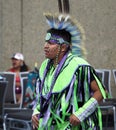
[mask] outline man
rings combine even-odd
[[[46,42],[44,48],[46,60],[42,64],[39,71],[39,76],[37,88],[37,101],[34,108],[34,112],[32,117],[33,127],[39,130],[96,130],[102,130],[102,126],[100,116],[100,111],[98,105],[101,100],[106,97],[104,89],[102,84],[96,74],[94,69],[82,58],[78,56],[82,55],[81,50],[80,41],[82,37],[80,35],[79,30],[70,19],[66,20],[65,18],[58,18],[47,15],[46,17],[51,28],[47,31],[46,38],[45,37]],[[75,46],[76,44],[77,42],[77,46]]]

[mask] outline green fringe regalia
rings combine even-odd
[[[82,130],[102,130],[101,113],[99,107],[98,107],[94,113],[83,121],[80,126],[74,127],[71,126],[69,122],[69,116],[73,113],[77,111],[85,103],[90,99],[93,93],[92,92],[90,88],[90,76],[93,76],[97,83],[101,91],[104,98],[106,97],[104,89],[102,84],[100,80],[97,76],[95,71],[94,70],[86,61],[81,58],[74,56],[70,53],[69,53],[64,56],[63,60],[59,63],[57,67],[55,69],[52,65],[51,60],[47,59],[44,61],[40,69],[40,77],[38,81],[38,85],[39,89],[38,94],[38,103],[36,107],[35,112],[39,112],[39,115],[40,121],[38,130]]]
[[[69,11],[69,5],[68,0],[63,0],[64,4],[64,15],[62,12],[62,5],[61,0],[58,0],[59,4],[59,9],[60,15],[57,15],[45,14],[48,25],[52,28],[54,28],[60,30],[64,29],[70,33],[71,35],[71,51],[67,53],[56,67],[53,66],[52,60],[48,59],[45,60],[42,64],[39,71],[39,78],[37,84],[37,96],[35,101],[35,105],[34,114],[39,114],[38,116],[39,122],[39,126],[38,130],[102,130],[102,124],[101,113],[99,107],[95,107],[96,109],[91,115],[86,117],[84,121],[82,121],[80,125],[75,127],[73,126],[69,123],[69,119],[70,115],[76,112],[92,97],[93,93],[90,87],[91,79],[91,77],[96,81],[102,94],[105,99],[106,97],[104,89],[104,88],[94,69],[83,59],[81,57],[85,57],[84,54],[83,42],[85,38],[83,29],[78,22],[74,22],[74,19],[70,17],[68,13]]]

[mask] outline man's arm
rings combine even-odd
[[[70,116],[70,123],[75,126],[79,124],[87,117],[93,113],[96,108],[98,104],[103,98],[99,88],[95,80],[92,81],[90,86],[92,91],[93,91],[93,96],[89,99],[87,103],[86,103],[80,108],[79,109],[79,110]]]
[[[94,79],[91,83],[91,90],[94,92],[93,97],[94,98],[98,101],[99,104],[100,100],[101,102],[103,98],[100,90],[95,80]]]
[[[33,129],[37,128],[35,129],[37,129],[39,125],[39,123],[38,116],[40,112],[39,113],[40,107],[39,103],[38,105],[39,99],[39,87],[38,89],[39,84],[39,80],[38,78],[36,85],[36,97],[33,103],[34,104],[33,107],[33,112],[32,119]]]

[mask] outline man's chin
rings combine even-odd
[[[44,57],[49,59],[49,56],[45,55],[46,56]]]
[[[54,59],[50,57],[45,55],[45,58],[53,60],[51,59]]]

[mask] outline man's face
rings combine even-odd
[[[45,43],[44,47],[45,57],[51,59],[53,59],[54,60],[59,52],[59,49],[60,45],[53,42],[49,42],[49,41]]]

